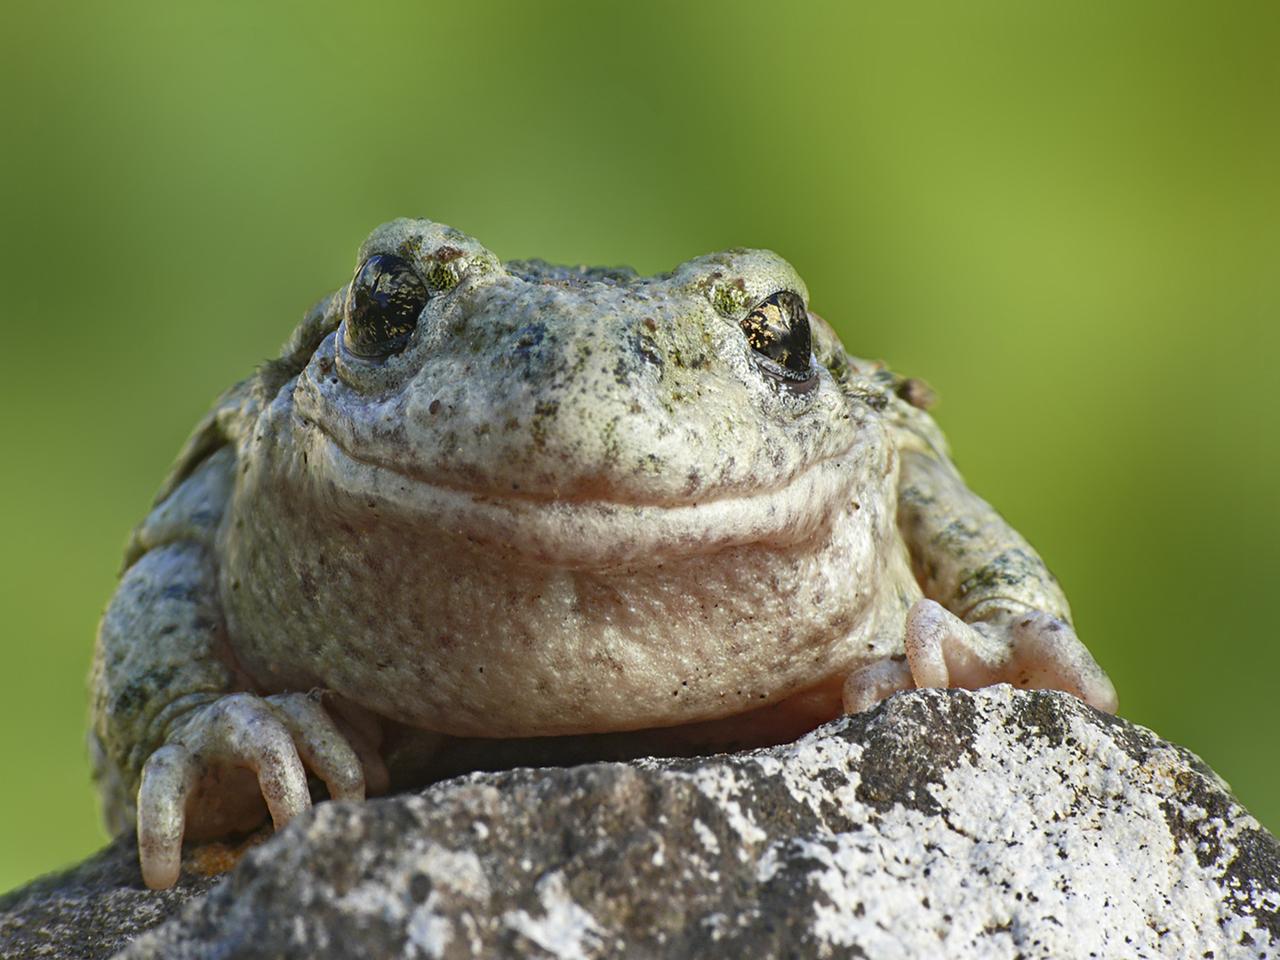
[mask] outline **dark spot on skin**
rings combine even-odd
[[[908,378],[900,381],[895,388],[896,395],[914,407],[922,410],[926,410],[933,406],[936,401],[936,393],[927,382],[916,378]]]
[[[1010,549],[999,554],[964,580],[957,589],[957,598],[969,598],[976,593],[980,599],[982,593],[1019,585],[1030,578],[1043,578],[1044,570],[1043,564],[1034,556],[1021,549]]]
[[[440,408],[441,404],[438,399],[433,399],[429,405],[428,410],[429,414],[433,415],[437,414]]]
[[[165,586],[160,592],[160,598],[168,600],[174,600],[192,604],[198,603],[200,599],[200,592],[194,585],[177,583]]]
[[[422,238],[418,236],[411,236],[402,241],[398,248],[399,254],[405,259],[411,260],[417,257],[421,253],[422,247]]]
[[[961,520],[952,520],[937,536],[934,542],[956,545],[963,541],[971,540],[977,537],[979,532],[976,527]]]
[[[650,338],[644,335],[638,335],[632,338],[633,349],[642,361],[656,367],[660,370],[664,367],[664,361],[655,342]],[[653,321],[646,321],[647,324]]]
[[[149,671],[125,684],[112,701],[110,709],[114,714],[128,713],[144,706],[161,692],[171,687],[178,673],[179,667],[170,665]]]
[[[531,351],[542,343],[546,334],[546,325],[540,322],[536,322],[525,325],[516,332],[515,353],[521,357],[527,357]]]
[[[926,492],[917,485],[910,485],[901,489],[898,502],[920,507],[930,506],[936,503],[936,498]]]

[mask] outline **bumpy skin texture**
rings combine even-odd
[[[955,472],[938,428],[921,407],[922,385],[846,354],[828,325],[808,313],[806,286],[787,263],[768,251],[737,250],[695,259],[662,276],[499,260],[472,238],[431,221],[401,220],[379,227],[360,249],[356,279],[308,313],[279,358],[227,393],[197,428],[129,547],[123,579],[101,623],[94,673],[94,751],[109,824],[137,827],[145,880],[157,888],[177,880],[181,840],[249,829],[269,813],[278,828],[311,803],[308,770],[332,797],[357,798],[430,772],[433,758],[482,756],[491,738],[625,736],[723,748],[781,740],[910,686],[977,686],[997,682],[1065,689],[1106,711],[1116,709],[1114,689],[1071,630],[1066,599],[1038,556]],[[771,302],[796,305],[785,344],[812,344],[812,357],[774,354],[793,369],[789,379],[751,318]],[[392,311],[370,328],[357,294],[388,264],[399,264]]]

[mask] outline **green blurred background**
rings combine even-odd
[[[274,352],[308,304],[349,276],[357,244],[374,224],[404,214],[456,224],[504,256],[631,264],[648,273],[729,245],[771,246],[793,262],[852,350],[930,380],[943,398],[937,410],[968,480],[1040,548],[1069,590],[1080,632],[1117,683],[1125,715],[1202,754],[1271,830],[1280,829],[1275,608],[1280,559],[1275,355],[1280,345],[1280,32],[1266,5],[1141,3],[645,4],[46,4],[8,3],[0,49],[3,344],[0,354],[3,424],[0,713],[0,891],[83,856],[102,842],[83,744],[86,675],[96,620],[112,589],[122,545],[183,438],[215,393]]]

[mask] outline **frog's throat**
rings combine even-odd
[[[682,502],[636,503],[499,493],[443,485],[406,472],[394,466],[352,455],[325,431],[315,429],[308,438],[310,474],[337,486],[335,492],[351,503],[381,502],[382,507],[478,547],[514,553],[527,561],[574,568],[602,568],[637,564],[645,566],[751,544],[781,550],[822,542],[837,518],[857,508],[852,492],[856,471],[853,444],[838,454],[814,462],[778,487]]]

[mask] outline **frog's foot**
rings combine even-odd
[[[1102,711],[1114,713],[1119,705],[1113,685],[1068,624],[1043,612],[1005,613],[986,622],[966,623],[932,600],[921,599],[908,612],[904,642],[906,661],[881,661],[857,671],[847,679],[844,689],[845,710],[851,712],[863,711],[897,690],[919,687],[961,687],[969,689],[1004,682],[1023,688],[1063,689]]]
[[[250,829],[263,818],[263,800],[277,831],[311,806],[306,767],[324,782],[333,800],[363,800],[367,783],[385,785],[386,773],[374,751],[354,745],[361,739],[347,722],[340,726],[311,694],[293,693],[264,697],[240,693],[222,697],[193,710],[172,728],[165,744],[152,754],[143,768],[137,803],[137,834],[143,879],[153,890],[170,887],[178,880],[183,835],[211,837]]]
[[[864,712],[892,694],[915,686],[911,671],[904,657],[878,661],[860,669],[847,678],[843,687],[843,705],[845,713],[851,714]]]

